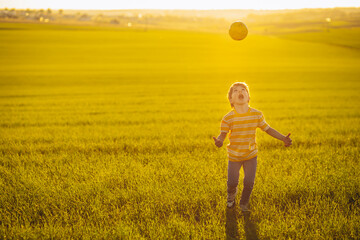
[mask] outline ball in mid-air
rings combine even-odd
[[[229,35],[230,35],[232,39],[237,40],[242,40],[247,36],[248,32],[248,30],[246,26],[243,22],[237,21],[233,23],[232,23],[229,30]]]

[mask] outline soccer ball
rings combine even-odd
[[[237,21],[233,23],[232,23],[229,30],[229,35],[230,35],[232,39],[237,40],[242,40],[247,36],[248,32],[248,30],[246,26],[243,22]]]

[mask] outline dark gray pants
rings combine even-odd
[[[247,204],[249,201],[250,197],[254,184],[256,172],[257,162],[257,157],[256,157],[249,160],[239,162],[235,162],[229,161],[228,164],[228,172],[227,189],[228,195],[230,194],[234,194],[238,185],[239,181],[239,173],[242,166],[243,166],[244,172],[243,188],[241,196],[240,204],[243,205]]]

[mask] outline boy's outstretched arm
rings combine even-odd
[[[224,139],[225,140],[227,133],[223,132],[216,138],[214,136],[213,138],[215,142],[215,145],[220,148],[223,144]]]
[[[290,132],[287,136],[283,135],[276,130],[270,127],[266,132],[267,133],[271,136],[284,142],[286,148],[287,147],[288,147],[292,145],[292,141],[289,136],[290,136]]]

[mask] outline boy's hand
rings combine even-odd
[[[214,141],[215,141],[215,145],[219,148],[223,145],[223,141],[220,140],[215,137],[213,137]]]
[[[283,140],[284,144],[285,142],[285,147],[288,147],[292,145],[292,141],[289,136],[292,134],[290,132]]]

